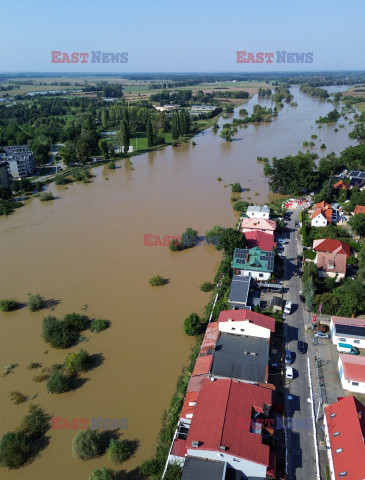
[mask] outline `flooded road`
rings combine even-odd
[[[278,157],[297,153],[312,134],[318,135],[314,151],[320,153],[319,146],[324,142],[330,151],[339,152],[352,143],[347,136],[352,127],[347,125],[336,133],[333,126],[324,125],[320,130],[314,121],[332,110],[333,105],[300,93],[296,86],[291,90],[299,107],[285,106],[273,122],[240,130],[229,144],[209,130],[195,137],[196,147],[189,143],[132,158],[132,163],[120,160],[115,171],[100,166],[92,171],[95,176],[90,184],[75,183],[65,187],[50,186],[57,199],[51,202],[41,202],[36,197],[8,218],[0,217],[0,298],[15,297],[20,301],[27,301],[29,293],[39,293],[48,300],[56,300],[54,309],[31,314],[26,307],[9,314],[1,313],[0,370],[11,363],[20,365],[0,381],[1,435],[15,428],[26,413],[29,402],[14,406],[8,397],[11,391],[19,391],[31,397],[51,415],[67,419],[99,417],[129,420],[122,438],[137,439],[140,445],[134,457],[120,467],[130,471],[153,454],[163,412],[169,405],[179,375],[188,358],[193,341],[184,335],[182,324],[185,317],[192,312],[202,313],[209,296],[199,291],[199,284],[213,279],[221,255],[212,248],[200,246],[183,252],[171,253],[167,247],[143,246],[143,234],[178,235],[190,225],[202,235],[214,224],[233,226],[236,217],[230,202],[230,188],[224,188],[225,183],[240,182],[243,187],[251,189],[241,196],[259,204],[270,200],[262,166],[256,160],[257,156]],[[103,465],[114,468],[106,456],[90,461],[74,460],[71,455],[72,430],[50,430],[48,445],[31,464],[16,471],[1,470],[0,478],[22,480],[56,479],[60,480],[87,479],[92,470]],[[53,395],[46,393],[46,382],[36,383],[31,379],[38,371],[25,368],[29,362],[38,362],[45,366],[63,362],[68,352],[84,348],[91,354],[100,354],[100,364],[83,376],[85,383],[72,393]],[[48,312],[60,318],[72,311],[86,314],[91,318],[105,318],[113,322],[109,329],[99,334],[85,332],[89,342],[61,351],[50,348],[41,338],[41,320]],[[165,287],[150,287],[147,280],[157,272],[170,281]],[[249,111],[257,101],[255,97],[243,106]],[[267,100],[259,100],[263,106],[271,103]],[[220,124],[230,121],[222,118]]]

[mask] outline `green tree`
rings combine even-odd
[[[89,369],[92,362],[91,358],[87,351],[82,349],[77,353],[69,353],[65,360],[65,366],[66,372],[70,375],[74,375],[80,372],[85,372]]]
[[[118,476],[113,470],[104,466],[100,467],[102,468],[93,471],[89,477],[89,480],[117,480]]]
[[[219,239],[219,244],[220,245],[216,246],[217,250],[223,250],[226,255],[233,256],[235,248],[245,248],[247,244],[245,235],[242,233],[232,228],[227,228],[220,234]]]
[[[109,156],[109,149],[107,141],[105,139],[101,139],[100,141],[99,139],[98,145],[100,152],[105,158],[108,158]]]
[[[51,375],[48,380],[47,383],[47,389],[49,393],[54,394],[59,394],[64,393],[71,390],[71,381],[69,376],[61,374],[59,370],[55,370]]]
[[[39,293],[30,295],[28,303],[28,306],[31,312],[34,312],[43,309],[45,305],[45,300]]]
[[[73,456],[85,460],[93,458],[101,455],[104,450],[103,446],[103,442],[101,433],[97,430],[91,430],[89,427],[87,430],[83,430],[78,432],[73,439],[72,444],[72,450]]]
[[[365,142],[365,123],[358,123],[355,127],[353,131],[352,131],[348,134],[349,138],[358,140],[360,144],[364,144]]]
[[[110,326],[110,321],[102,319],[96,319],[94,320],[93,320],[90,327],[90,331],[95,332],[93,333],[98,333],[106,329]]]
[[[229,128],[223,128],[220,134],[220,137],[224,139],[228,142],[229,141],[231,141],[233,134],[232,130]]]
[[[126,117],[122,122],[121,128],[122,132],[122,142],[124,153],[124,154],[128,154],[130,143],[130,128],[129,121]]]
[[[7,186],[0,185],[0,199],[3,200],[8,200],[12,198],[12,192],[10,187],[5,187]]]
[[[195,313],[191,313],[184,321],[184,330],[187,335],[192,336],[196,336],[202,333],[203,328],[203,324],[201,322],[199,316]]]
[[[180,465],[177,463],[170,463],[167,468],[165,476],[165,480],[180,480],[181,478],[182,473],[182,469]]]
[[[122,463],[128,459],[133,455],[134,451],[133,443],[125,439],[121,440],[111,439],[107,451],[107,455],[110,460],[115,463]]]
[[[9,432],[2,436],[0,443],[0,465],[9,469],[17,468],[26,462],[31,457],[34,452],[34,447],[33,440],[23,432]]]
[[[101,113],[101,122],[102,126],[104,129],[108,127],[109,115],[108,111],[107,109],[103,109]]]
[[[59,148],[59,154],[61,157],[65,165],[69,166],[71,163],[75,163],[76,161],[76,148],[74,142],[73,142],[69,140],[67,142],[66,140],[64,147]]]
[[[172,139],[177,141],[180,135],[180,129],[179,112],[176,110],[175,110],[172,115],[171,124],[171,129]]]
[[[41,408],[35,405],[29,405],[29,414],[25,416],[20,426],[20,431],[21,431],[34,440],[41,438],[50,428],[49,417]]]
[[[365,236],[365,214],[363,213],[358,213],[358,214],[351,218],[350,217],[349,223],[354,232],[360,236],[363,237]]]
[[[146,130],[147,136],[147,143],[149,148],[153,147],[154,145],[154,133],[150,116],[149,115],[147,122]]]
[[[19,306],[19,302],[15,299],[2,299],[4,300],[0,300],[0,310],[6,312],[12,311],[16,310]]]

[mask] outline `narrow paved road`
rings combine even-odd
[[[297,236],[297,230],[295,226],[295,221],[299,216],[300,208],[289,213],[291,219],[286,222],[290,230],[283,236],[290,241],[285,247],[284,278],[284,285],[289,290],[286,294],[286,299],[293,302],[292,314],[288,315],[284,323],[284,334],[286,341],[286,346],[293,354],[294,379],[286,381],[284,406],[287,419],[288,475],[289,480],[316,480],[315,454],[311,412],[311,406],[307,399],[310,397],[307,369],[307,354],[300,354],[297,349],[297,340],[304,340],[310,348],[305,335],[304,326],[307,320],[299,295],[301,288],[300,278],[293,273],[297,270],[297,257],[298,253]]]

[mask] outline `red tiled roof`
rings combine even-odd
[[[202,342],[201,349],[202,350],[206,348],[213,348],[215,344],[218,339],[220,333],[219,331],[219,327],[217,323],[218,322],[213,322],[207,325],[204,337]]]
[[[224,311],[221,311],[218,318],[218,322],[227,322],[230,318],[234,321],[243,321],[247,320],[251,322],[256,325],[260,326],[264,328],[270,329],[271,332],[275,332],[275,319],[249,310],[228,310]]]
[[[199,447],[193,450],[213,451],[220,452],[219,446],[224,446],[228,454],[267,466],[273,466],[273,462],[270,456],[270,447],[262,443],[262,439],[260,434],[250,432],[252,407],[255,405],[272,404],[272,391],[258,386],[228,379],[221,379],[213,382],[206,378],[202,384],[202,388],[200,392],[187,438],[186,443],[187,448],[192,448],[192,441],[199,441]]]
[[[207,378],[207,374],[203,375],[195,376],[191,376],[187,388],[187,392],[192,392],[194,391],[199,392],[201,388],[202,381],[206,378]]]
[[[276,227],[276,222],[272,220],[269,220],[261,218],[243,218],[241,222],[241,230],[243,229],[260,230],[264,230],[275,231]]]
[[[260,231],[252,231],[250,232],[246,232],[245,235],[247,242],[247,248],[250,249],[256,247],[260,248],[261,250],[268,251],[272,251],[276,244],[273,239],[273,235]]]
[[[332,188],[339,189],[337,188],[342,189],[348,189],[349,187],[348,183],[347,185],[342,179],[340,180],[332,186],[334,187]]]
[[[323,201],[319,203],[316,203],[315,207],[318,208],[326,209],[330,209],[331,207],[332,206],[324,201]]]
[[[346,254],[340,254],[321,252],[317,252],[316,263],[317,267],[323,271],[337,273],[345,275],[346,273]]]
[[[180,416],[180,418],[190,418],[186,416],[189,415],[193,414],[195,407],[195,405],[189,405],[189,403],[193,403],[196,402],[199,394],[199,391],[194,391],[192,392],[187,392],[184,401]]]
[[[342,362],[343,366],[344,378],[352,381],[365,382],[365,356],[355,356],[343,354],[340,354],[340,358]]]
[[[346,479],[351,480],[360,480],[364,478],[365,472],[365,447],[364,443],[365,431],[365,406],[351,395],[325,408],[325,412],[331,448],[333,464],[336,479],[339,478],[339,474],[343,472],[347,472]],[[337,432],[341,433],[336,436],[332,435]],[[341,452],[336,453],[337,449],[342,449]],[[334,413],[336,415],[331,417]]]
[[[325,217],[328,222],[332,222],[332,216],[333,212],[332,208],[325,208],[327,209],[321,208],[317,208],[313,213],[311,217],[313,219],[319,215],[321,214]]]
[[[356,205],[355,209],[354,210],[354,215],[356,215],[360,213],[361,213],[365,214],[365,206],[360,205]]]
[[[186,443],[184,439],[176,439],[173,444],[172,450],[171,451],[171,455],[179,456],[184,458],[187,453],[187,448]]]
[[[192,375],[192,376],[208,374],[210,371],[212,365],[213,357],[212,355],[207,355],[205,356],[201,356],[197,358],[194,369]]]
[[[351,253],[349,244],[340,241],[336,239],[321,239],[313,241],[313,250],[320,252],[328,252],[337,254],[346,254],[347,257],[349,257]]]
[[[334,324],[348,325],[352,326],[365,327],[365,319],[361,319],[344,317],[332,316],[331,318]],[[343,334],[340,335],[343,336]]]

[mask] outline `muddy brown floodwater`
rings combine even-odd
[[[130,472],[153,453],[164,409],[168,408],[179,374],[186,363],[193,341],[183,334],[182,321],[192,311],[202,313],[209,296],[199,291],[201,282],[213,279],[220,257],[213,247],[201,246],[174,254],[166,247],[143,246],[143,234],[178,235],[189,225],[203,233],[214,224],[232,226],[236,218],[230,203],[230,188],[223,185],[237,181],[250,190],[241,195],[259,203],[269,200],[266,178],[262,176],[262,166],[255,161],[257,156],[282,156],[296,153],[313,132],[318,135],[315,152],[323,142],[329,151],[339,152],[351,143],[346,135],[353,127],[347,125],[336,134],[333,126],[316,127],[315,119],[333,109],[332,105],[301,94],[297,87],[292,87],[298,107],[285,106],[273,123],[240,129],[233,142],[227,143],[209,130],[195,138],[197,145],[186,144],[132,158],[133,166],[120,160],[114,172],[101,167],[92,170],[95,177],[90,184],[75,183],[67,187],[50,186],[57,199],[50,202],[41,202],[36,197],[9,217],[0,217],[0,298],[13,297],[25,302],[32,291],[58,302],[54,309],[31,314],[26,307],[14,313],[0,313],[1,330],[0,345],[1,357],[0,370],[10,363],[19,364],[9,375],[0,379],[1,435],[15,427],[26,413],[29,402],[14,406],[8,397],[11,391],[20,391],[30,398],[37,394],[35,401],[51,415],[67,419],[99,417],[114,419],[128,419],[128,428],[122,431],[124,438],[137,439],[140,445],[134,457],[121,466]],[[49,430],[49,443],[30,464],[15,471],[0,470],[0,479],[37,480],[41,479],[74,480],[87,479],[92,470],[103,465],[113,467],[106,456],[90,461],[74,460],[70,454],[74,430]],[[85,383],[73,392],[60,395],[47,394],[45,382],[36,384],[32,379],[37,371],[27,371],[28,362],[38,362],[45,366],[63,362],[68,351],[77,351],[83,347],[91,354],[100,355],[100,364],[83,376]],[[41,319],[49,312],[58,317],[73,311],[86,313],[90,318],[106,318],[112,322],[111,328],[99,334],[85,332],[89,341],[68,350],[53,350],[41,338]],[[147,280],[157,272],[170,280],[165,287],[150,287]],[[245,105],[249,111],[257,101],[256,96]]]

